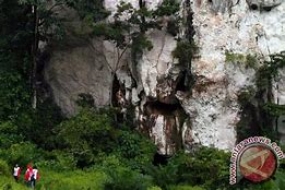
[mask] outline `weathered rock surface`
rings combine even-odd
[[[50,62],[46,70],[46,78],[52,89],[55,100],[65,114],[70,116],[77,112],[75,101],[78,93],[87,93],[93,95],[96,106],[104,106],[109,104],[115,92],[119,95],[122,101],[121,106],[132,104],[136,107],[136,116],[140,122],[139,127],[148,132],[158,147],[158,153],[163,154],[171,154],[182,144],[188,150],[197,144],[216,147],[221,149],[230,150],[236,144],[236,125],[240,119],[240,107],[237,101],[237,96],[241,89],[254,85],[254,79],[255,69],[247,67],[244,62],[230,60],[226,60],[226,51],[246,55],[250,54],[265,58],[271,54],[285,50],[285,1],[233,0],[215,0],[211,1],[205,0],[191,0],[190,4],[193,11],[193,26],[195,30],[194,40],[199,48],[198,55],[192,62],[191,70],[195,80],[193,88],[188,91],[180,91],[177,86],[181,79],[181,75],[185,68],[181,67],[172,56],[172,52],[176,47],[177,43],[176,39],[164,30],[153,30],[148,32],[148,38],[152,41],[154,48],[150,51],[145,51],[135,68],[132,65],[129,52],[118,62],[117,50],[111,43],[97,39],[90,39],[90,41],[77,46],[54,49]],[[285,89],[284,72],[274,86],[278,86],[274,94],[276,103],[285,104]],[[114,13],[119,0],[105,0],[105,7]],[[114,81],[112,72],[116,74],[121,90],[113,92],[111,88]],[[162,0],[145,1],[148,8],[154,9],[161,4]],[[134,7],[138,7],[138,0],[125,0],[131,3]]]
[[[53,53],[51,58],[50,63],[46,69],[46,78],[50,85],[52,89],[55,101],[61,108],[64,114],[68,116],[75,115],[77,108],[75,101],[78,99],[78,95],[82,93],[89,94],[93,96],[97,106],[103,106],[108,105],[110,100],[109,96],[110,92],[111,77],[111,73],[107,67],[106,59],[102,56],[96,56],[99,55],[104,55],[102,47],[104,43],[102,43],[95,49],[90,46],[86,45],[81,47],[77,47],[61,49],[56,49]]]
[[[270,11],[256,11],[252,10],[252,2],[241,1],[237,2],[223,1],[193,1],[192,5],[194,12],[194,26],[196,34],[195,38],[196,42],[200,48],[200,58],[193,60],[192,67],[192,71],[197,76],[197,80],[193,90],[193,96],[182,101],[184,109],[188,112],[191,117],[194,142],[200,143],[204,145],[212,145],[219,148],[225,149],[229,149],[234,146],[236,137],[235,127],[239,119],[239,106],[237,102],[237,94],[243,88],[254,84],[253,78],[255,73],[253,69],[245,69],[243,63],[228,63],[225,59],[225,50],[245,55],[250,54],[254,54],[258,56],[267,56],[273,53],[277,53],[284,50],[284,33],[279,30],[284,21],[284,3],[274,1],[261,3],[261,1],[257,2],[259,7],[263,6],[272,6]]]

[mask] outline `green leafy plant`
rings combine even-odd
[[[11,174],[8,164],[3,160],[0,160],[0,176],[4,177],[3,176],[9,177]]]
[[[104,189],[107,190],[144,190],[151,186],[152,186],[152,184],[150,176],[143,175],[134,170],[131,169],[126,167],[115,167],[117,168],[113,168],[110,170],[107,169],[106,172],[109,177],[105,185]]]
[[[233,53],[227,50],[226,50],[225,54],[226,58],[225,61],[228,62],[235,62],[233,63],[237,62],[245,64],[246,69],[247,68],[251,68],[256,69],[258,68],[258,61],[255,55],[253,55],[249,54],[245,56],[242,54],[237,53]]]
[[[194,53],[196,53],[198,49],[194,42],[190,42],[185,40],[180,40],[182,41],[178,41],[176,49],[172,52],[173,57],[178,59],[180,64],[183,65],[188,66],[189,62],[190,64],[193,57]]]
[[[260,135],[265,136],[273,140],[278,140],[277,131],[273,130],[272,124],[280,115],[284,115],[285,106],[281,105],[278,105],[272,102],[272,97],[271,93],[273,87],[272,84],[273,80],[278,76],[278,70],[285,66],[285,57],[283,52],[277,54],[271,55],[269,60],[265,61],[261,67],[257,70],[256,75],[256,90],[252,88],[245,90],[241,91],[238,99],[241,106],[243,110],[241,113],[242,118],[241,119],[237,126],[239,141],[243,138],[255,135]],[[252,60],[254,58],[247,58],[248,60]]]
[[[62,122],[59,127],[59,138],[62,139],[62,145],[66,147],[68,152],[74,156],[78,160],[78,164],[85,166],[92,164],[94,160],[94,156],[101,151],[108,152],[112,151],[116,141],[112,135],[112,131],[115,130],[112,126],[111,120],[106,112],[101,113],[95,110],[96,109],[83,108],[78,115],[72,118],[67,121]]]

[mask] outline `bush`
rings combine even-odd
[[[10,121],[5,121],[7,122],[0,122],[0,149],[4,149],[3,150],[7,149],[12,145],[16,143],[19,143],[23,141],[23,135],[19,134],[18,132],[18,128],[14,123]]]
[[[0,100],[0,121],[9,120],[13,120],[18,117],[20,111],[21,112],[25,112],[29,105],[30,101],[30,95],[27,89],[29,89],[28,85],[26,83],[25,85],[25,80],[19,73],[15,71],[11,72],[6,72],[0,71],[0,95],[1,93]]]
[[[22,166],[27,166],[25,165],[31,162],[35,163],[36,162],[43,159],[42,157],[43,153],[42,150],[38,149],[34,144],[28,142],[24,142],[22,143],[14,144],[7,150],[5,155],[7,156],[9,156],[4,158],[5,160],[9,160],[9,164],[13,166],[16,162],[17,163]],[[0,156],[4,156],[2,155],[0,155]]]
[[[192,154],[181,154],[174,157],[171,161],[179,165],[178,173],[179,177],[179,183],[185,183],[193,185],[198,185],[198,186],[202,185],[206,188],[212,189],[223,188],[227,187],[228,185],[230,158],[230,154],[220,150],[213,148],[203,147],[198,151],[197,151]]]
[[[175,186],[170,188],[170,190],[204,190],[202,187],[194,186],[195,187],[191,186],[181,185],[179,186]]]
[[[163,190],[161,188],[157,186],[154,186],[147,189],[148,190]]]
[[[104,190],[146,190],[147,188],[152,186],[152,180],[150,176],[144,175],[135,170],[132,169],[128,167],[122,166],[117,166],[113,167],[105,168],[104,172],[108,175],[108,179],[104,186]]]
[[[11,169],[9,169],[9,167],[7,163],[3,160],[0,160],[0,174],[1,178],[5,176],[9,177],[13,174],[11,174]]]
[[[66,153],[58,150],[55,150],[51,152],[46,152],[44,156],[44,159],[42,160],[37,163],[37,166],[51,169],[58,172],[68,171],[72,170],[76,168],[76,160],[74,160],[74,157],[69,154]]]
[[[168,164],[164,166],[159,165],[158,167],[152,166],[148,168],[147,173],[153,177],[155,184],[164,189],[173,189],[173,185],[178,184],[185,184],[193,186],[202,186],[207,189],[227,188],[228,187],[230,156],[230,154],[213,148],[201,147],[199,150],[191,154],[183,153],[185,152],[178,153],[168,160]],[[185,188],[182,185],[181,188]]]
[[[146,169],[147,174],[152,176],[155,185],[156,185],[162,188],[163,189],[168,189],[170,185],[177,184],[179,176],[178,175],[178,166],[172,163],[169,163],[165,166],[160,165],[158,166],[151,166],[147,168]]]
[[[116,138],[114,135],[116,130],[112,126],[112,120],[107,113],[98,111],[94,109],[87,108],[83,108],[78,115],[72,118],[61,123],[59,127],[59,132],[58,137],[62,140],[58,140],[62,142],[61,146],[63,146],[66,148],[67,152],[74,156],[75,160],[77,160],[77,166],[82,167],[91,166],[94,162],[95,156],[101,152],[109,153],[113,151],[116,146]]]
[[[134,169],[138,169],[142,170],[143,168],[144,167],[152,162],[153,156],[155,153],[156,149],[153,143],[148,139],[142,135],[134,131],[120,131],[120,136],[119,134],[118,141],[119,143],[117,148],[116,148],[119,153],[122,157],[124,162],[132,168]]]

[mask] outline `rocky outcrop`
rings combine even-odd
[[[102,56],[96,56],[99,55],[104,55],[102,47],[104,42],[99,43],[97,40],[97,45],[93,49],[93,45],[84,44],[80,47],[72,47],[61,49],[54,49],[52,56],[50,60],[50,64],[46,67],[46,78],[53,92],[54,100],[61,108],[64,114],[68,116],[75,115],[77,108],[76,102],[79,94],[89,94],[93,96],[97,106],[104,106],[109,104],[110,84],[112,83],[111,74],[107,66],[107,60]]]
[[[281,69],[278,74],[278,76],[274,79],[273,84],[273,89],[272,89],[274,100],[273,102],[276,104],[285,106],[285,70],[283,69]],[[285,144],[285,115],[282,115],[278,117],[276,122],[276,126],[275,126],[277,130],[279,135],[280,141],[283,144]]]
[[[190,150],[196,145],[201,145],[211,146],[226,150],[233,148],[236,142],[236,127],[240,119],[241,108],[238,102],[238,94],[244,89],[255,84],[255,71],[260,65],[253,67],[249,66],[244,59],[231,59],[229,55],[250,55],[258,59],[266,59],[270,54],[277,53],[285,49],[285,34],[283,30],[285,19],[285,3],[280,0],[263,1],[217,0],[186,0],[181,2],[181,10],[180,14],[184,20],[191,14],[191,26],[187,25],[180,26],[179,38],[189,38],[189,27],[191,27],[191,36],[198,47],[198,54],[194,56],[191,65],[182,65],[178,60],[173,58],[172,52],[176,49],[178,36],[174,36],[168,33],[165,26],[160,30],[154,29],[147,32],[147,36],[153,45],[153,49],[149,51],[145,50],[134,65],[130,51],[124,52],[124,56],[119,56],[122,51],[118,49],[110,42],[99,39],[88,39],[76,45],[68,45],[63,48],[54,48],[49,64],[46,68],[46,78],[52,89],[54,98],[65,114],[70,116],[76,113],[75,99],[79,93],[91,94],[95,101],[96,106],[105,106],[111,103],[121,107],[122,112],[126,112],[130,105],[135,107],[139,129],[148,133],[157,146],[160,154],[172,154],[181,147]],[[276,89],[274,95],[276,104],[284,104],[285,85],[283,72],[275,83]],[[114,14],[119,0],[105,0],[104,6]],[[146,1],[145,1],[147,9],[155,9],[161,4],[162,0]],[[125,0],[135,7],[139,7],[137,0]],[[192,80],[186,81],[187,69],[191,70]],[[185,82],[195,84],[189,87]],[[283,122],[282,117],[278,123]],[[111,22],[112,15],[108,18]],[[187,3],[191,7],[185,7]]]
[[[192,90],[193,94],[191,98],[183,100],[183,106],[192,118],[192,127],[194,142],[217,147],[225,149],[229,149],[234,146],[236,137],[235,127],[240,117],[239,112],[240,108],[237,102],[237,96],[240,90],[245,87],[254,85],[254,69],[245,69],[245,61],[230,60],[226,60],[226,50],[236,54],[241,54],[245,55],[252,54],[258,57],[265,57],[273,53],[278,53],[284,49],[284,43],[280,42],[285,40],[284,35],[280,30],[280,23],[285,21],[280,17],[284,16],[283,10],[285,6],[284,3],[274,1],[270,2],[258,1],[257,4],[258,8],[254,9],[253,1],[249,2],[241,1],[232,2],[218,1],[193,1],[194,19],[194,26],[196,34],[195,38],[196,42],[200,48],[200,58],[192,61],[192,71],[197,77],[196,84]],[[262,7],[269,7],[270,5],[272,9],[266,12],[258,11]],[[278,20],[274,22],[272,17]],[[277,38],[279,42],[276,42]]]

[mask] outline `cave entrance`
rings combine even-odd
[[[164,166],[167,165],[168,161],[168,160],[170,157],[171,156],[163,155],[162,155],[156,152],[153,158],[153,162],[152,162],[154,166],[158,166],[160,165]]]
[[[179,103],[173,104],[168,104],[157,101],[152,101],[154,102],[147,102],[144,107],[147,112],[147,115],[156,114],[160,113],[161,115],[165,115],[165,116],[169,115],[173,115],[174,112],[179,109],[182,109],[181,105]]]
[[[112,106],[116,108],[122,109],[124,107],[123,102],[125,94],[125,90],[123,86],[120,83],[119,79],[118,79],[116,74],[115,74],[113,79],[112,86],[112,92],[111,96]],[[119,123],[123,123],[124,121],[124,114],[120,111],[116,113],[116,121]]]

